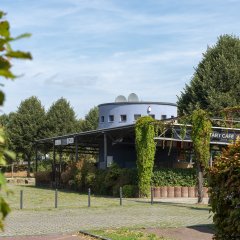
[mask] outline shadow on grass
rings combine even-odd
[[[212,224],[204,224],[202,225],[198,225],[188,226],[187,228],[191,229],[204,233],[214,234],[215,233],[214,230],[214,225]]]
[[[168,206],[174,206],[179,207],[192,209],[202,211],[209,211],[210,207],[207,205],[196,204],[190,203],[183,203],[167,202],[155,201],[154,200],[153,205]],[[137,200],[131,199],[123,199],[126,201],[131,201],[139,203],[144,203],[149,205],[151,204],[150,200],[143,200],[135,199]]]

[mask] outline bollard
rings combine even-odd
[[[23,209],[23,190],[20,190],[20,209]]]
[[[59,207],[58,206],[58,191],[59,190],[55,189],[55,208]]]
[[[151,186],[151,205],[153,205],[153,188]]]
[[[120,195],[120,206],[122,206],[122,187],[120,187],[120,193],[119,191]]]
[[[90,200],[91,194],[91,190],[92,189],[88,188],[88,207],[92,206],[91,205],[91,198]]]

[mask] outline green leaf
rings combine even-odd
[[[15,40],[19,40],[19,39],[31,37],[31,34],[29,33],[24,33],[26,34],[22,34],[12,39],[14,41]]]
[[[8,70],[11,66],[11,65],[8,60],[4,58],[1,56],[0,57],[0,69],[4,69]]]
[[[2,11],[0,11],[0,20],[3,16],[7,15]]]
[[[26,59],[32,59],[32,57],[30,53],[29,52],[15,51],[11,51],[7,53],[6,56],[9,57],[15,58]]]
[[[0,76],[4,76],[3,77],[12,79],[16,78],[16,76],[12,74],[12,72],[8,70],[0,69]]]
[[[3,105],[4,99],[5,101],[5,96],[3,92],[0,90],[0,105]]]
[[[3,21],[1,22],[0,23],[0,36],[7,37],[11,36],[10,35],[9,28],[10,27],[8,21]]]
[[[7,150],[5,150],[4,153],[6,155],[9,157],[13,160],[16,158],[16,154],[14,152]]]

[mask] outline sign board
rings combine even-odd
[[[63,145],[67,145],[72,144],[74,143],[74,139],[72,136],[71,138],[67,138],[59,139],[55,140],[55,146]]]

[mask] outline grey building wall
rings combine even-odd
[[[121,126],[135,123],[137,115],[141,116],[154,115],[155,119],[159,120],[165,118],[177,117],[177,109],[176,105],[171,103],[151,102],[116,102],[114,103],[107,103],[99,105],[99,124],[98,129],[107,128],[117,127]],[[126,115],[126,120],[121,119],[121,115]],[[147,110],[151,109],[151,111]]]

